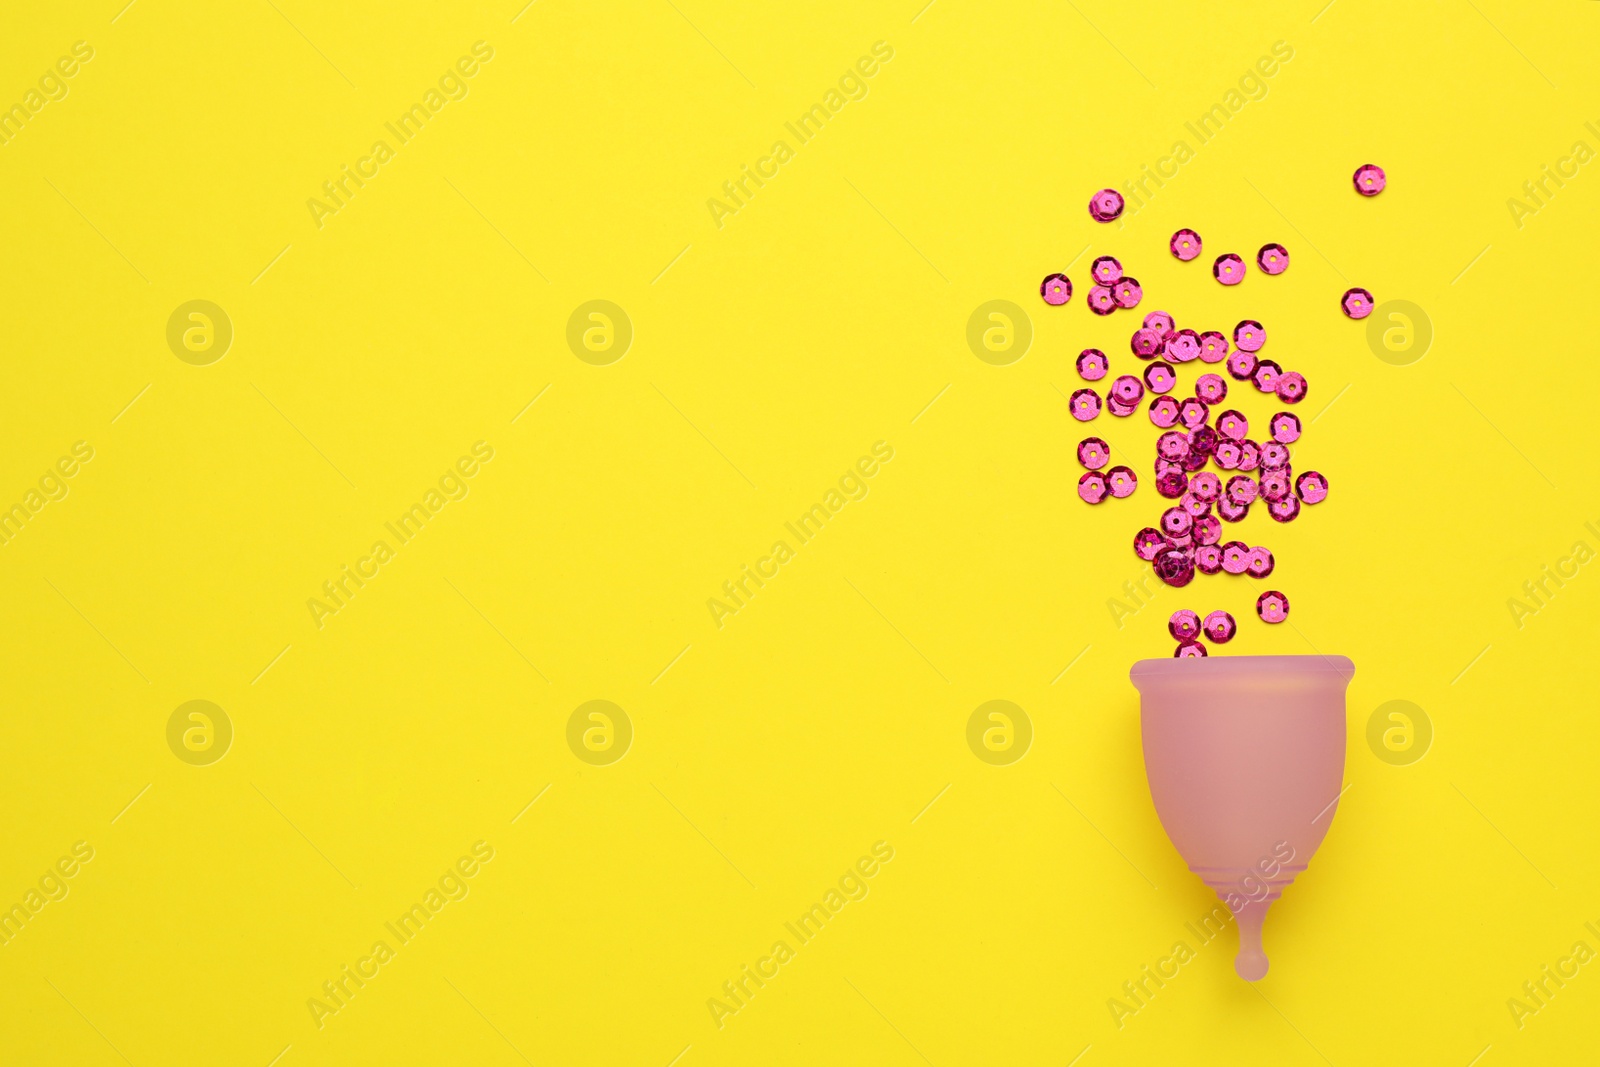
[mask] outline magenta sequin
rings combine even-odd
[[[1187,609],[1181,609],[1172,614],[1169,619],[1168,630],[1172,637],[1180,642],[1193,640],[1201,634],[1201,619],[1194,611]]]
[[[1190,556],[1180,549],[1168,548],[1159,553],[1154,562],[1154,568],[1157,574],[1166,584],[1176,587],[1186,586],[1192,580],[1194,572],[1194,563]]]
[[[1202,573],[1209,575],[1218,573],[1221,569],[1222,555],[1220,547],[1214,543],[1206,543],[1195,546],[1194,566]]]
[[[1072,393],[1069,402],[1071,412],[1074,418],[1080,421],[1090,421],[1099,415],[1101,408],[1101,401],[1099,396],[1093,389],[1082,388]]]
[[[1174,658],[1205,658],[1208,654],[1202,642],[1192,640],[1180,642],[1176,647],[1174,653]]]
[[[1206,425],[1209,415],[1209,408],[1207,404],[1198,398],[1187,398],[1180,403],[1180,420],[1186,428],[1193,430]]]
[[[1274,393],[1278,378],[1282,373],[1281,367],[1273,360],[1259,360],[1251,377],[1258,391],[1266,393]]]
[[[1276,440],[1270,440],[1260,445],[1260,464],[1263,470],[1270,471],[1279,470],[1289,465],[1290,453],[1286,445]]]
[[[1172,430],[1163,434],[1158,438],[1157,445],[1158,454],[1165,459],[1173,461],[1181,461],[1190,451],[1190,437],[1187,432],[1180,430]]]
[[[1226,398],[1228,389],[1226,382],[1221,376],[1215,373],[1207,373],[1199,376],[1195,383],[1195,395],[1209,405],[1218,403]]]
[[[1356,286],[1346,290],[1341,299],[1341,306],[1345,315],[1352,319],[1363,319],[1370,315],[1373,308],[1373,295],[1367,290]]]
[[[1258,251],[1257,258],[1258,267],[1266,274],[1275,276],[1283,273],[1288,268],[1289,262],[1288,252],[1283,245],[1275,243],[1264,244]]]
[[[1282,500],[1290,496],[1291,492],[1291,485],[1289,475],[1285,470],[1267,470],[1262,473],[1259,484],[1259,492],[1261,497],[1269,503]]]
[[[1268,510],[1270,517],[1279,522],[1290,522],[1298,516],[1301,506],[1300,500],[1291,495],[1277,501],[1273,501],[1268,504]]]
[[[1224,335],[1217,331],[1206,331],[1200,335],[1200,360],[1206,363],[1213,364],[1223,361],[1227,356],[1230,350],[1230,346]]]
[[[1078,446],[1077,455],[1080,463],[1089,470],[1098,470],[1104,467],[1109,460],[1110,456],[1109,446],[1104,440],[1093,436],[1085,438]]]
[[[1091,381],[1099,380],[1107,374],[1109,367],[1109,362],[1105,354],[1097,349],[1090,348],[1082,351],[1076,361],[1076,369],[1082,380]]]
[[[1298,440],[1302,432],[1302,427],[1299,418],[1290,412],[1279,412],[1270,417],[1269,426],[1273,440],[1283,444],[1289,444]]]
[[[1222,412],[1217,418],[1215,424],[1218,432],[1224,437],[1234,441],[1241,441],[1248,435],[1248,421],[1242,413],[1233,409],[1229,409]]]
[[[1148,562],[1153,560],[1165,544],[1165,539],[1159,530],[1152,527],[1145,527],[1134,537],[1134,551],[1139,558]]]
[[[1125,205],[1124,197],[1114,189],[1107,188],[1099,191],[1092,196],[1088,206],[1090,214],[1096,221],[1104,223],[1114,221],[1122,215]]]
[[[1209,503],[1218,499],[1222,491],[1222,483],[1220,477],[1214,473],[1208,471],[1197,473],[1191,478],[1190,491],[1202,500]]]
[[[1099,504],[1107,494],[1107,485],[1105,477],[1098,472],[1090,471],[1081,476],[1078,483],[1078,495],[1086,502],[1092,504]]]
[[[1222,568],[1226,573],[1237,575],[1245,573],[1248,567],[1250,555],[1250,550],[1243,542],[1235,540],[1221,546],[1222,554]]]
[[[1297,372],[1290,371],[1280,376],[1275,382],[1274,390],[1279,399],[1286,403],[1292,404],[1300,402],[1307,394],[1308,386],[1305,378]]]
[[[1358,167],[1353,175],[1353,184],[1356,191],[1362,195],[1368,197],[1375,196],[1386,188],[1386,174],[1382,168],[1370,163]]]
[[[1271,574],[1275,567],[1275,560],[1272,553],[1263,546],[1254,546],[1250,551],[1246,572],[1250,577],[1263,578]]]
[[[1259,362],[1257,357],[1252,353],[1240,351],[1235,351],[1228,357],[1227,368],[1230,376],[1238,380],[1250,380],[1253,376]]]
[[[1149,313],[1144,317],[1142,324],[1144,328],[1154,330],[1161,338],[1174,329],[1175,322],[1171,315],[1164,311],[1157,310]]]
[[[1185,329],[1178,331],[1165,342],[1164,349],[1166,356],[1173,361],[1179,363],[1189,362],[1199,357],[1200,351],[1199,337],[1193,330]]]
[[[1206,616],[1202,624],[1202,628],[1206,638],[1217,644],[1223,644],[1232,639],[1236,631],[1236,624],[1234,618],[1228,612],[1221,610],[1211,612]]]
[[[1124,465],[1119,465],[1111,468],[1106,474],[1107,485],[1110,493],[1113,497],[1121,499],[1130,496],[1137,487],[1137,478],[1134,472],[1128,467]]]
[[[1095,285],[1087,293],[1086,300],[1092,312],[1099,315],[1108,315],[1116,309],[1116,302],[1109,286]]]
[[[1289,600],[1283,593],[1276,591],[1269,591],[1260,595],[1256,603],[1256,608],[1258,615],[1265,623],[1279,623],[1285,620],[1289,612]]]
[[[1317,471],[1305,471],[1296,478],[1295,487],[1298,496],[1305,504],[1314,505],[1324,501],[1328,494],[1328,483],[1326,478]]]
[[[1237,505],[1247,505],[1254,501],[1258,494],[1258,485],[1254,478],[1244,474],[1231,476],[1226,484],[1225,493],[1228,500]]]
[[[1238,350],[1249,352],[1257,352],[1264,346],[1266,339],[1264,329],[1259,322],[1252,320],[1243,320],[1236,325],[1233,335],[1234,344]]]
[[[1222,520],[1214,515],[1206,514],[1196,518],[1192,534],[1197,545],[1216,545],[1220,540],[1222,529]]]
[[[1216,504],[1217,514],[1225,521],[1232,523],[1242,522],[1249,512],[1251,505],[1247,504],[1238,504],[1224,496]]]
[[[1219,442],[1214,453],[1214,458],[1218,466],[1226,470],[1237,469],[1242,453],[1241,446],[1236,442],[1229,439]]]
[[[1137,404],[1123,404],[1116,397],[1108,395],[1106,399],[1106,409],[1113,417],[1124,418],[1131,416],[1137,409]]]
[[[1137,306],[1141,302],[1143,294],[1142,286],[1137,279],[1130,277],[1123,277],[1112,286],[1113,298],[1117,306],[1122,309],[1131,309]]]
[[[1245,262],[1236,254],[1228,253],[1218,257],[1214,262],[1213,269],[1214,278],[1222,284],[1228,286],[1236,285],[1243,280],[1245,273]]]
[[[1176,385],[1176,375],[1171,366],[1164,362],[1157,361],[1148,365],[1143,374],[1144,383],[1151,392],[1157,394],[1166,394]]]
[[[1053,273],[1045,277],[1040,286],[1040,294],[1047,304],[1057,306],[1065,304],[1070,300],[1073,290],[1071,282],[1065,274]]]
[[[1131,337],[1130,344],[1131,351],[1140,359],[1151,359],[1161,352],[1165,344],[1163,335],[1161,331],[1150,327],[1145,327],[1134,332]]]
[[[1173,256],[1181,261],[1187,262],[1197,258],[1202,252],[1202,241],[1200,237],[1194,230],[1184,228],[1177,231],[1172,235],[1169,246]]]
[[[1184,495],[1187,487],[1187,474],[1179,467],[1175,469],[1157,472],[1156,484],[1157,492],[1162,496],[1169,499],[1179,499]]]
[[[1121,375],[1115,379],[1111,386],[1110,395],[1120,403],[1126,405],[1136,405],[1144,396],[1144,386],[1138,377],[1130,375]]]
[[[1116,258],[1111,256],[1102,256],[1095,259],[1091,266],[1091,273],[1095,280],[1103,285],[1109,286],[1120,280],[1123,276],[1122,266]]]
[[[1240,443],[1241,453],[1238,469],[1242,471],[1251,471],[1257,469],[1260,464],[1260,449],[1258,444],[1253,441],[1246,439]]]
[[[1159,428],[1166,429],[1175,426],[1179,419],[1180,409],[1177,400],[1170,396],[1158,396],[1150,404],[1148,410],[1150,421]]]
[[[1191,482],[1191,490],[1180,499],[1179,506],[1197,520],[1209,514],[1211,509],[1211,504],[1196,497],[1193,491]]]
[[[1192,527],[1194,516],[1182,506],[1169,508],[1161,514],[1161,530],[1170,537],[1181,537],[1188,534]]]

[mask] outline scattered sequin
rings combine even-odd
[[[1382,168],[1370,163],[1358,167],[1353,176],[1353,184],[1356,191],[1362,195],[1368,197],[1375,196],[1386,188],[1386,174]]]
[[[1261,594],[1256,603],[1256,608],[1259,618],[1268,623],[1279,623],[1285,620],[1289,612],[1289,600],[1283,593],[1276,591],[1269,591]]]
[[[1345,292],[1341,299],[1341,305],[1345,315],[1352,319],[1363,319],[1370,315],[1373,308],[1373,296],[1368,290],[1357,287],[1352,287]]]
[[[1207,404],[1198,398],[1187,398],[1180,403],[1180,420],[1186,428],[1193,430],[1206,425],[1209,415],[1209,408]]]
[[[1205,658],[1208,654],[1205,647],[1201,641],[1180,641],[1174,652],[1174,658]]]
[[[1196,232],[1190,229],[1180,229],[1173,234],[1170,241],[1170,249],[1173,256],[1181,261],[1191,261],[1199,256],[1202,250],[1202,240]]]
[[[1171,315],[1164,311],[1157,310],[1147,314],[1143,320],[1142,324],[1145,328],[1155,330],[1158,336],[1163,336],[1174,329],[1175,323]]]
[[[1069,403],[1072,416],[1079,421],[1090,421],[1099,415],[1101,408],[1101,401],[1099,396],[1093,389],[1081,388],[1071,395]]]
[[[1172,430],[1158,437],[1157,446],[1158,452],[1163,458],[1174,461],[1180,461],[1190,452],[1190,437],[1187,432],[1180,430]]]
[[[1137,279],[1130,277],[1124,277],[1112,286],[1113,297],[1117,306],[1122,309],[1131,309],[1137,306],[1141,302],[1143,294],[1142,286]]]
[[[1242,413],[1233,409],[1229,409],[1222,412],[1216,419],[1216,428],[1219,434],[1233,441],[1241,441],[1248,435],[1248,421]]]
[[[1114,221],[1122,215],[1125,205],[1124,197],[1114,189],[1107,188],[1101,190],[1093,195],[1089,203],[1089,212],[1096,221],[1104,223]]]
[[[1229,253],[1218,257],[1214,262],[1213,269],[1214,278],[1222,284],[1229,286],[1235,285],[1242,281],[1245,274],[1245,264],[1241,257],[1235,254]]]
[[[1222,490],[1222,482],[1218,475],[1208,471],[1195,474],[1190,481],[1190,490],[1197,498],[1208,503],[1216,500],[1220,497]]]
[[[1151,392],[1157,394],[1166,394],[1176,385],[1176,375],[1172,367],[1164,362],[1157,361],[1148,365],[1143,374],[1144,383]]]
[[[1216,545],[1220,540],[1222,529],[1222,520],[1215,515],[1207,514],[1196,518],[1192,534],[1197,545]]]
[[[1235,540],[1222,545],[1222,568],[1225,572],[1235,575],[1244,574],[1248,567],[1250,555],[1249,547],[1242,542]]]
[[[1232,639],[1236,631],[1236,624],[1231,614],[1222,610],[1212,612],[1205,617],[1202,626],[1206,638],[1217,644],[1223,644]]]
[[[1199,336],[1192,329],[1177,330],[1175,335],[1165,342],[1164,351],[1168,358],[1175,362],[1182,363],[1191,361],[1199,357],[1200,351]]]
[[[1270,517],[1279,522],[1288,522],[1294,520],[1298,515],[1301,508],[1301,501],[1293,495],[1289,495],[1280,500],[1269,502],[1268,509]]]
[[[1227,499],[1237,505],[1248,505],[1256,499],[1259,489],[1256,480],[1248,475],[1241,474],[1230,477],[1226,485],[1225,492]]]
[[[1249,514],[1250,504],[1238,504],[1225,496],[1216,503],[1217,514],[1225,521],[1235,523],[1242,521]]]
[[[1257,352],[1264,346],[1266,339],[1264,329],[1259,322],[1252,320],[1243,320],[1236,325],[1233,335],[1234,344],[1237,349],[1247,352]]]
[[[1305,471],[1296,478],[1295,487],[1298,496],[1305,504],[1314,505],[1324,501],[1328,494],[1328,483],[1326,478],[1317,471]]]
[[[1293,404],[1298,403],[1307,395],[1308,385],[1306,380],[1300,373],[1291,371],[1280,376],[1275,383],[1274,390],[1279,399],[1286,403]]]
[[[1040,287],[1040,293],[1047,304],[1058,306],[1065,304],[1070,300],[1073,290],[1071,282],[1065,274],[1053,273],[1045,277]]]
[[[1157,554],[1165,546],[1165,539],[1159,530],[1152,527],[1145,527],[1135,536],[1134,543],[1135,553],[1139,558],[1148,562],[1154,560]]]
[[[1197,397],[1209,405],[1218,403],[1226,398],[1228,389],[1226,382],[1221,376],[1215,373],[1207,373],[1199,376],[1195,383],[1195,392]]]
[[[1187,475],[1181,468],[1167,471],[1158,474],[1156,481],[1157,492],[1162,496],[1169,499],[1177,499],[1183,496],[1187,487]]]
[[[1166,429],[1175,426],[1179,419],[1180,409],[1177,400],[1170,396],[1158,396],[1149,404],[1148,412],[1151,422],[1159,428]]]
[[[1217,573],[1221,570],[1222,556],[1220,546],[1214,543],[1199,544],[1195,549],[1194,563],[1196,568],[1202,573],[1209,575]]]
[[[1116,309],[1116,301],[1109,286],[1095,285],[1087,293],[1086,300],[1092,312],[1099,315],[1108,315]]]
[[[1110,394],[1120,403],[1127,405],[1136,405],[1144,396],[1144,386],[1139,378],[1131,375],[1122,375],[1115,379],[1111,387]]]
[[[1227,359],[1227,368],[1230,375],[1237,380],[1251,380],[1259,362],[1257,357],[1252,353],[1240,351],[1234,351]]]
[[[1298,440],[1302,432],[1302,426],[1298,417],[1290,412],[1279,412],[1270,417],[1269,426],[1273,440],[1283,444],[1289,444]]]
[[[1194,516],[1182,506],[1169,508],[1161,514],[1161,529],[1170,537],[1180,537],[1188,534],[1192,527]]]
[[[1246,573],[1252,578],[1263,578],[1271,574],[1275,567],[1275,560],[1272,553],[1263,546],[1255,546],[1250,550]]]
[[[1108,373],[1109,362],[1105,354],[1097,349],[1090,348],[1082,351],[1076,362],[1077,372],[1084,381],[1096,381],[1101,379]]]
[[[1223,361],[1227,356],[1230,350],[1229,343],[1222,333],[1215,331],[1206,331],[1200,335],[1200,358],[1204,363],[1213,364]]]
[[[1186,586],[1192,580],[1194,573],[1194,563],[1190,556],[1180,549],[1168,548],[1159,553],[1154,563],[1154,568],[1157,574],[1166,584],[1176,587]]]
[[[1258,391],[1269,393],[1275,392],[1276,383],[1282,372],[1281,368],[1274,360],[1259,360],[1252,377]]]
[[[1077,451],[1079,462],[1086,468],[1090,470],[1099,470],[1109,462],[1110,454],[1108,443],[1099,438],[1091,436],[1080,442]]]
[[[1187,609],[1181,609],[1170,616],[1168,626],[1169,632],[1173,638],[1181,642],[1196,639],[1201,633],[1201,619],[1194,611]]]
[[[1106,481],[1111,496],[1121,499],[1130,496],[1137,487],[1137,478],[1134,472],[1128,467],[1124,465],[1117,465],[1106,472]]]
[[[1111,256],[1102,256],[1095,259],[1091,266],[1091,273],[1097,282],[1109,286],[1120,280],[1123,275],[1122,266],[1116,258]]]
[[[1165,344],[1162,332],[1149,326],[1138,330],[1133,333],[1130,342],[1130,347],[1133,353],[1140,359],[1152,359],[1161,352]]]
[[[1089,504],[1099,504],[1107,494],[1107,485],[1105,477],[1098,472],[1090,471],[1080,477],[1078,485],[1078,496]]]
[[[1261,247],[1257,255],[1258,267],[1266,274],[1276,276],[1287,270],[1289,263],[1288,252],[1282,244],[1270,243]]]

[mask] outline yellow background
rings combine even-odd
[[[1519,228],[1506,203],[1600,124],[1596,4],[1306,2],[1169,6],[962,2],[776,5],[705,0],[364,5],[107,1],[19,6],[0,41],[0,102],[19,100],[78,39],[96,54],[0,153],[0,504],[19,502],[75,440],[96,455],[0,554],[5,702],[0,903],[16,902],[80,839],[96,854],[0,953],[0,1062],[24,1064],[701,1064],[1586,1063],[1600,1034],[1600,964],[1591,963],[1519,1030],[1505,1003],[1600,923],[1593,659],[1600,572],[1589,564],[1518,628],[1506,603],[1598,526],[1594,293],[1600,164],[1589,163]],[[1125,372],[1133,314],[1094,319],[1083,305],[1089,259],[1109,252],[1145,284],[1145,302],[1200,330],[1260,318],[1272,357],[1311,380],[1296,465],[1326,472],[1333,495],[1286,527],[1252,513],[1241,536],[1273,547],[1295,626],[1261,626],[1248,579],[1203,579],[1116,624],[1107,603],[1141,575],[1130,538],[1157,515],[1146,419],[1096,421],[1145,481],[1134,498],[1090,509],[1075,498],[1074,354],[1096,344]],[[1324,846],[1266,923],[1272,973],[1254,989],[1233,975],[1234,932],[1200,949],[1185,928],[1215,903],[1164,838],[1144,782],[1131,662],[1170,653],[1165,617],[1182,606],[1237,615],[1236,653],[1341,653],[1354,659],[1345,796]],[[1153,164],[1279,40],[1295,54],[1145,208],[1108,227],[1087,217],[1088,194]],[[705,605],[878,440],[895,454],[829,526],[719,630]],[[495,458],[321,630],[305,604],[480,439]],[[317,228],[305,204],[480,39],[495,56],[345,208]],[[306,1004],[480,839],[496,856],[344,1009],[317,1028]],[[744,1009],[716,1026],[706,1005],[879,840],[895,857]],[[1436,332],[1431,352],[1408,367],[1382,363],[1336,305],[1348,284],[1423,307]],[[964,342],[970,312],[994,298],[1017,302],[1033,321],[1032,349],[1008,367],[980,363]],[[1421,762],[1391,767],[1366,746],[1367,716],[1393,698],[1422,706],[1436,734]],[[192,698],[225,708],[236,735],[220,763],[191,767],[166,746],[168,716]],[[192,298],[224,307],[236,334],[224,359],[192,367],[166,347],[167,317]],[[635,737],[621,762],[591,767],[566,746],[568,715],[593,698],[625,708]],[[621,361],[593,367],[566,346],[567,317],[591,298],[623,306],[635,336]],[[991,767],[966,746],[967,717],[993,698],[1021,705],[1035,734],[1020,762]],[[880,40],[895,54],[809,145],[784,130]],[[1198,957],[1119,1030],[1106,1003],[1182,938]],[[796,157],[719,229],[705,203],[783,137]],[[1208,261],[1273,240],[1290,248],[1290,272],[1219,288]],[[1066,308],[1042,305],[1039,278],[1068,267],[1079,292]],[[1203,233],[1205,260],[1180,265],[1165,246],[1180,225]],[[1388,192],[1357,198],[1350,172],[1368,160],[1388,169]],[[1260,426],[1273,408],[1251,393],[1239,404]]]

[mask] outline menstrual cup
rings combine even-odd
[[[1342,788],[1346,738],[1345,691],[1355,669],[1349,658],[1334,656],[1219,656],[1139,660],[1129,676],[1141,695],[1142,737],[1148,783],[1159,819],[1184,861],[1233,911],[1240,937],[1235,969],[1243,979],[1258,981],[1269,969],[1260,938],[1266,910],[1307,865],[1330,826]]]

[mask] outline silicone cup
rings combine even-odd
[[[1266,911],[1310,860],[1330,827],[1341,791],[1346,747],[1346,688],[1355,670],[1351,660],[1338,656],[1222,656],[1204,658],[1139,660],[1129,675],[1141,696],[1142,739],[1148,781],[1155,809],[1168,836],[1186,863],[1225,903],[1245,885],[1265,886],[1267,892],[1234,910],[1240,940],[1234,969],[1243,979],[1258,981],[1269,969],[1260,936]],[[1282,842],[1294,850],[1282,864],[1273,859]]]

